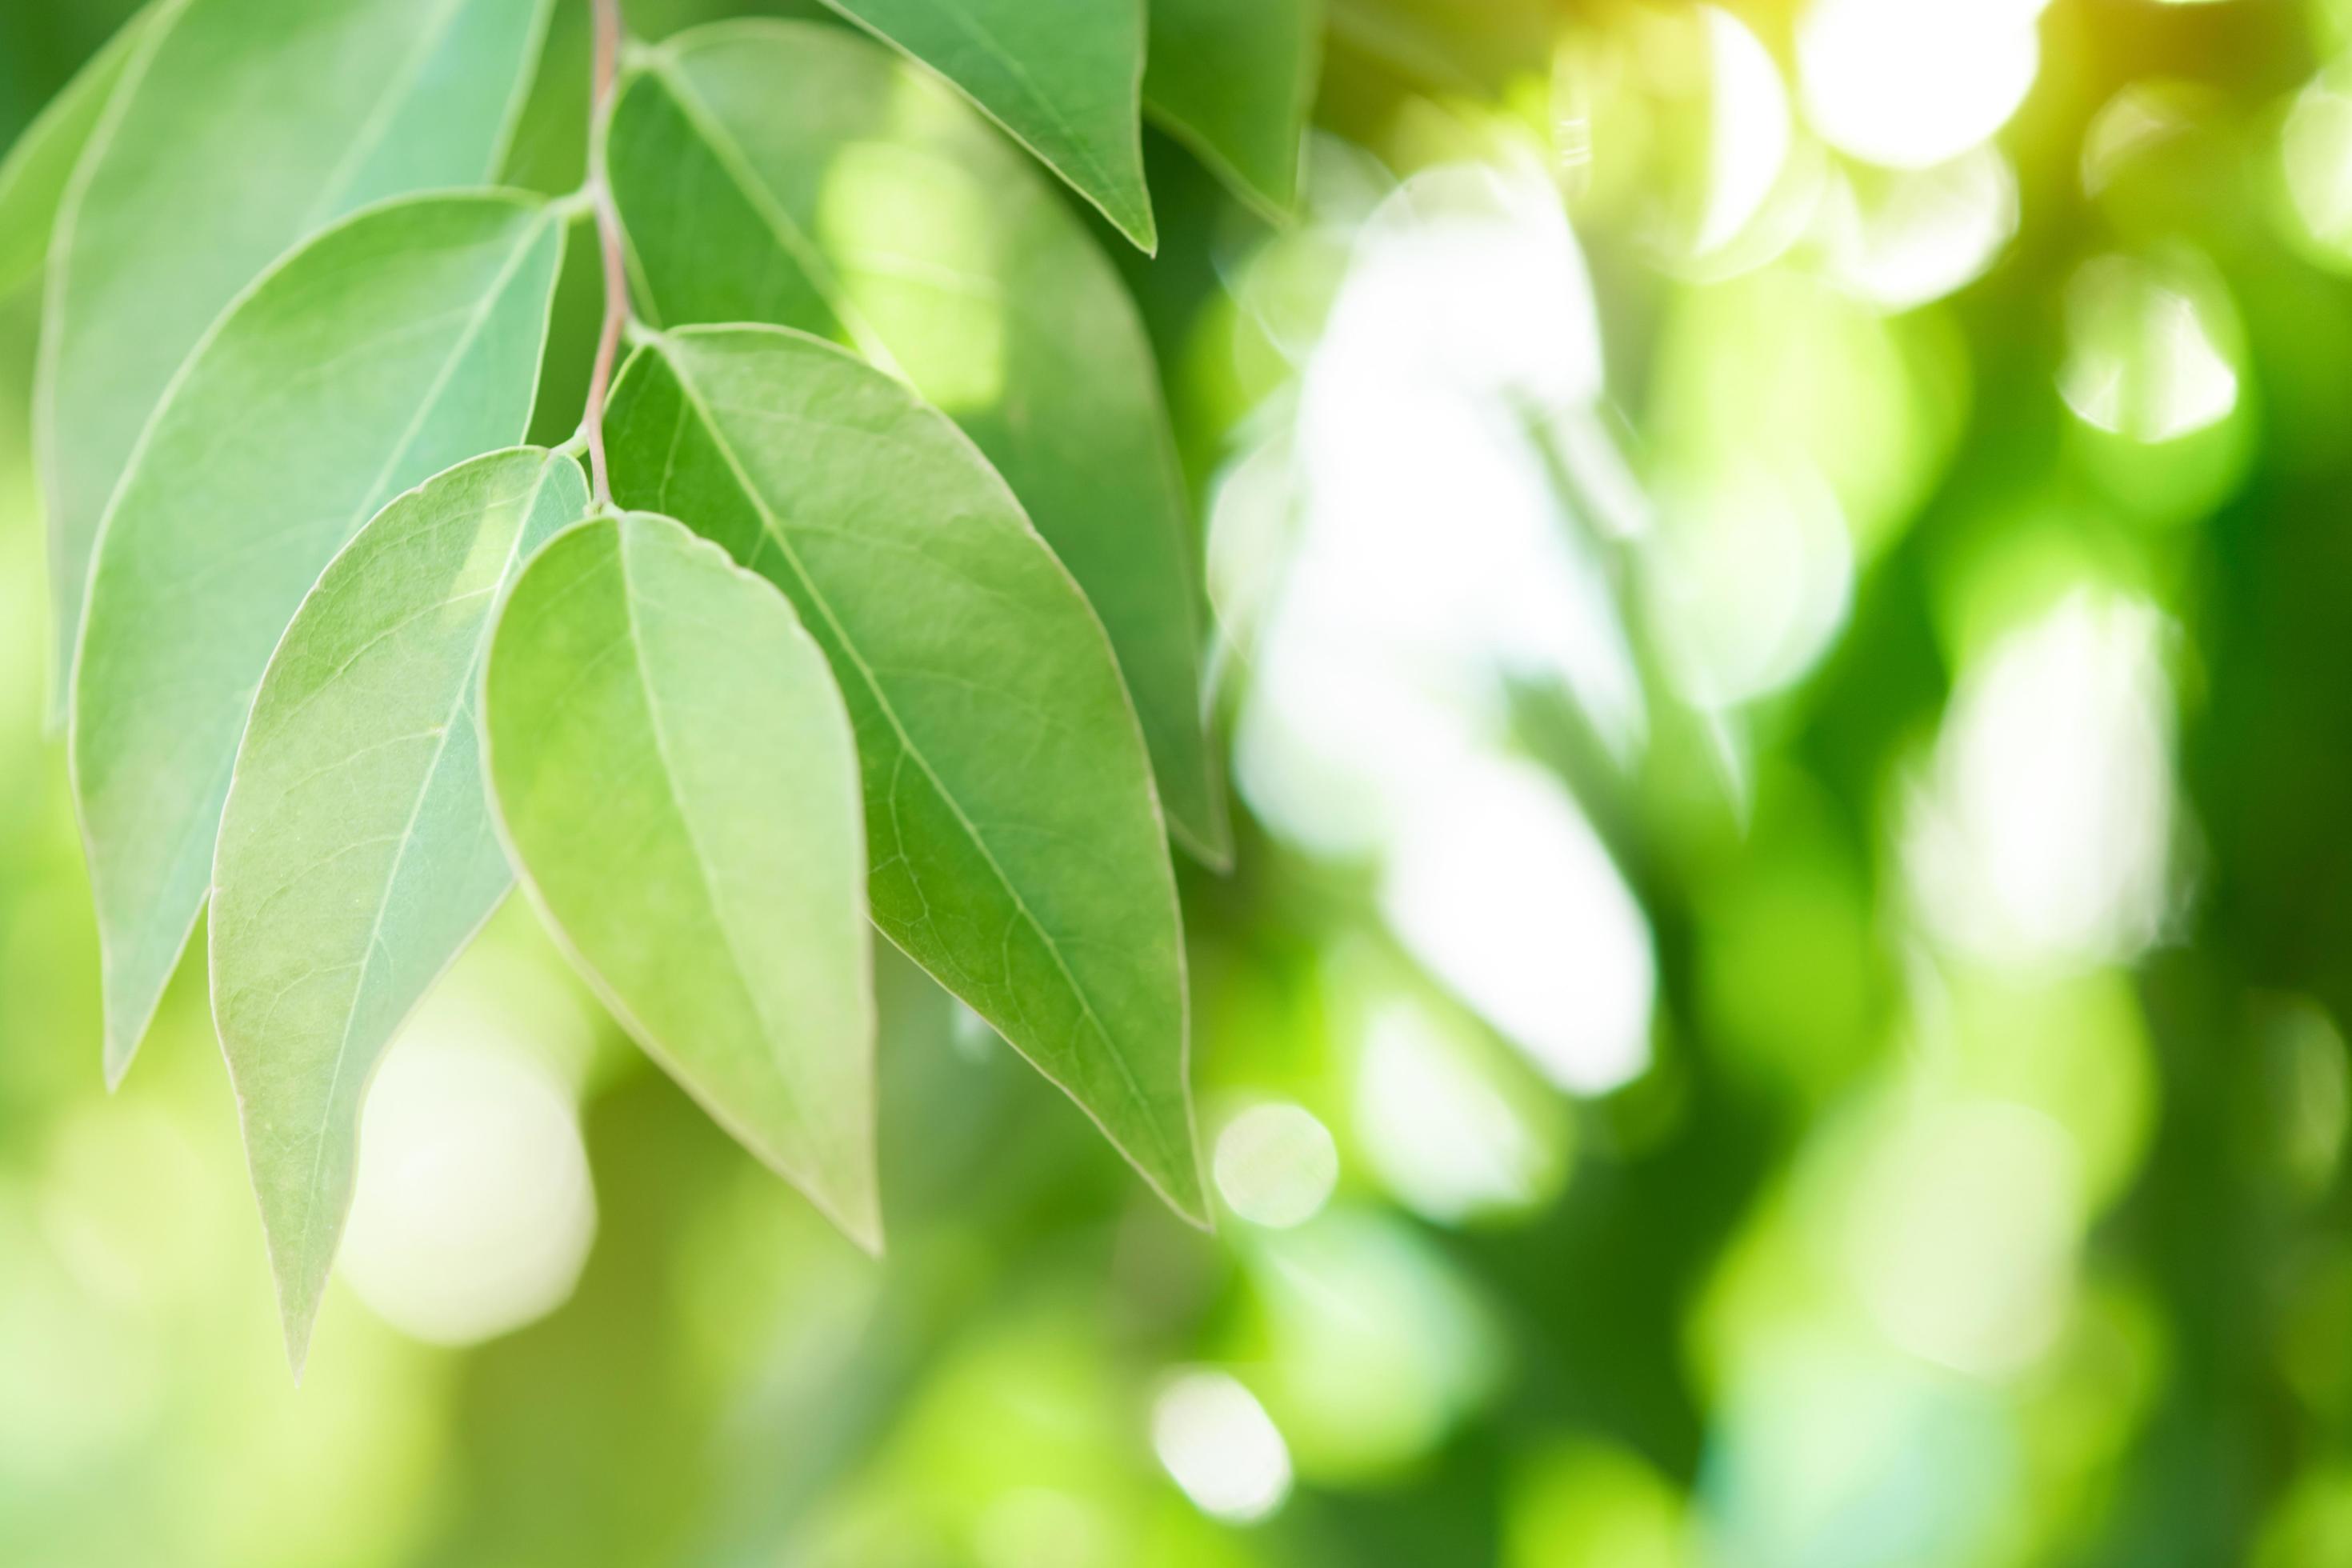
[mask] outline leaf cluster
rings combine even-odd
[[[1307,0],[835,0],[849,23],[727,22],[621,51],[594,94],[586,186],[552,200],[499,184],[546,45],[553,0],[157,0],[84,70],[0,167],[0,289],[38,279],[45,294],[34,432],[50,541],[55,689],[100,926],[108,1079],[121,1079],[205,909],[212,1001],[298,1369],[350,1206],[366,1086],[404,1021],[515,884],[633,1037],[729,1130],[864,1245],[878,1250],[871,931],[877,927],[1066,1091],[1180,1213],[1206,1221],[1188,1084],[1185,954],[1169,840],[1213,867],[1231,855],[1220,772],[1202,714],[1198,596],[1188,506],[1147,337],[1111,259],[1049,176],[1057,175],[1141,248],[1157,243],[1139,140],[1149,109],[1265,212],[1289,205],[1319,26]],[[596,220],[630,353],[563,447],[528,447],[566,250]]]

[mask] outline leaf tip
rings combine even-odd
[[[285,1348],[292,1385],[298,1389],[303,1384],[315,1316],[305,1316],[299,1320],[289,1313],[283,1318]]]
[[[1156,258],[1160,243],[1155,212],[1147,188],[1143,187],[1139,176],[1137,189],[1131,192],[1111,192],[1083,185],[1079,188],[1111,224],[1135,247],[1148,258]]]
[[[332,1251],[305,1265],[290,1265],[287,1250],[280,1243],[285,1232],[273,1217],[274,1210],[266,1197],[262,1199],[263,1232],[269,1257],[285,1352],[294,1387],[302,1386],[309,1355],[332,1264]]]
[[[118,1089],[155,1023],[162,1003],[163,990],[178,963],[178,953],[161,979],[132,972],[134,965],[117,965],[107,954],[105,940],[110,929],[101,900],[100,922],[101,940],[102,1063],[108,1092]]]
[[[105,1086],[110,1094],[118,1091],[138,1051],[139,1040],[135,1035],[126,1038],[110,1021],[107,1027],[103,1054],[103,1071]]]
[[[853,1244],[877,1262],[884,1259],[887,1248],[877,1186],[870,1172],[861,1179],[855,1180],[843,1191],[820,1191],[813,1186],[805,1189],[816,1205]]]
[[[1148,1183],[1172,1211],[1189,1226],[1213,1236],[1216,1229],[1213,1209],[1208,1199],[1196,1142],[1189,1136],[1189,1126],[1181,1160],[1171,1160],[1164,1168],[1136,1163]]]
[[[1171,816],[1169,821],[1170,835],[1189,858],[1206,869],[1221,877],[1231,874],[1235,865],[1235,847],[1229,819],[1225,813],[1219,809],[1199,823]]]

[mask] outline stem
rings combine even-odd
[[[602,510],[613,507],[604,432],[604,411],[619,347],[631,313],[621,228],[605,167],[602,141],[617,83],[617,65],[623,31],[620,0],[594,0],[594,49],[590,189],[603,264],[604,300],[603,324],[583,419],[591,461],[594,505]]]

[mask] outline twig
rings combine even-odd
[[[601,142],[614,94],[623,27],[621,0],[594,0],[594,50],[590,188],[603,265],[604,300],[603,323],[583,416],[591,463],[594,503],[601,510],[613,506],[604,431],[604,416],[617,354],[630,312],[621,227],[607,174]]]

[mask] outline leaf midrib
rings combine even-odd
[[[1161,1134],[1158,1118],[1118,1042],[1105,1025],[1087,988],[1077,979],[1051,932],[1044,927],[988,844],[908,732],[875,674],[793,549],[781,520],[773,513],[720,428],[712,407],[682,363],[665,351],[661,353],[744,494],[761,516],[764,529],[853,663],[898,742],[901,752],[922,773],[1011,900],[1017,912],[1045,946],[1090,1026],[1104,1045],[1150,1140],[1171,1179],[1184,1165]]]
[[[535,251],[551,222],[549,209],[542,205],[515,243],[512,252],[500,267],[422,398],[418,407],[373,481],[356,516],[362,524],[389,500],[383,493],[436,409],[457,373],[469,356],[529,257]],[[541,348],[543,353],[546,333],[542,329]]]
[[[304,1199],[300,1255],[307,1258],[315,1238],[327,1137],[337,1095],[349,1059],[360,998],[364,994],[374,958],[382,944],[383,927],[426,798],[447,754],[450,740],[472,687],[471,674],[479,668],[495,625],[495,616],[483,616],[466,679],[459,683],[434,750],[424,769],[391,866],[384,879],[368,939],[358,964],[324,1103],[326,1108],[314,1136],[314,1160]],[[512,570],[530,521],[557,464],[547,459],[518,512],[513,538],[499,573],[499,582]],[[347,663],[330,680],[338,679],[351,666]]]
[[[467,356],[525,258],[536,246],[548,219],[544,208],[535,217],[496,277],[426,392],[417,412],[373,484],[368,497],[353,513],[360,524],[380,510],[383,489],[422,431],[458,367]],[[208,815],[200,809],[192,814],[165,864],[181,865],[196,838],[207,829],[217,836],[222,816],[218,810]],[[149,1033],[163,997],[159,987],[134,1029],[124,1037],[124,1062]],[[92,549],[92,584],[107,538],[111,530],[116,504],[110,505]],[[207,886],[173,946],[184,952],[211,888]],[[235,770],[236,750],[233,746],[220,770],[219,794],[224,807]],[[110,952],[111,935],[101,900],[100,937],[101,952]],[[129,493],[133,474],[127,470],[117,491],[116,505]],[[148,435],[142,435],[140,451],[133,454],[132,466],[143,465]],[[149,435],[161,424],[162,404],[149,422]],[[89,624],[87,602],[95,595],[87,595],[82,635],[86,641]],[[110,1044],[117,1038],[110,1014],[106,1029]],[[176,387],[164,395],[166,403],[176,394]],[[135,945],[144,945],[143,936]]]
[[[761,994],[750,978],[752,972],[738,944],[710,868],[711,863],[679,787],[679,778],[648,665],[646,647],[632,585],[628,533],[615,525],[615,552],[622,578],[622,595],[640,694],[644,700],[656,756],[672,806],[689,850],[698,879],[738,985],[757,1020],[764,1045],[771,1048],[784,1037]],[[784,1110],[821,1168],[823,1141],[815,1136],[788,1080]]]
[[[446,41],[451,28],[470,0],[445,0],[444,9],[425,26],[414,50],[386,79],[384,89],[354,130],[352,142],[322,184],[320,193],[297,226],[297,235],[309,234],[330,217],[367,158],[379,148],[404,102],[421,78],[426,65]]]

